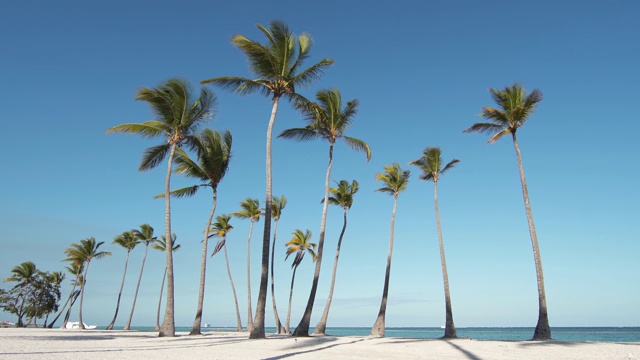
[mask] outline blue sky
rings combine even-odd
[[[332,179],[359,180],[361,187],[350,212],[328,326],[372,326],[380,304],[388,244],[392,197],[376,192],[375,173],[396,161],[406,168],[428,146],[441,146],[445,161],[462,160],[439,182],[439,200],[456,326],[534,326],[538,315],[534,265],[514,151],[509,138],[489,146],[486,135],[461,133],[477,120],[481,107],[493,105],[487,90],[520,82],[529,90],[540,89],[545,97],[519,136],[543,261],[551,326],[639,326],[640,318],[638,205],[639,200],[637,85],[640,81],[638,44],[640,4],[630,1],[425,1],[400,1],[373,5],[367,1],[282,2],[144,1],[24,1],[6,3],[0,17],[0,94],[2,109],[0,220],[1,233],[0,276],[8,277],[13,266],[32,260],[41,270],[63,271],[64,248],[92,235],[114,255],[91,264],[84,307],[86,323],[107,324],[113,315],[126,252],[110,244],[116,235],[147,222],[163,234],[164,208],[162,200],[151,199],[163,189],[165,165],[143,174],[136,170],[143,150],[160,141],[104,132],[113,125],[152,119],[147,104],[133,101],[135,91],[178,75],[194,83],[222,75],[251,76],[244,55],[229,42],[236,32],[263,42],[255,25],[281,18],[296,33],[309,32],[315,41],[307,66],[327,57],[336,61],[318,83],[299,91],[310,99],[322,88],[339,88],[345,100],[360,99],[359,112],[348,134],[366,141],[372,148],[372,161],[338,143]],[[444,304],[431,183],[419,181],[417,169],[412,169],[412,178],[398,205],[387,326],[441,326],[444,322]],[[294,229],[310,229],[317,242],[328,150],[327,143],[300,143],[274,138],[274,195],[283,194],[290,200],[279,224],[276,284],[279,313],[284,319],[291,276],[290,263],[284,263],[285,244]],[[233,160],[219,190],[218,214],[237,211],[239,202],[248,197],[264,198],[264,140],[271,104],[258,94],[243,97],[214,88],[218,97],[217,114],[209,127],[234,133]],[[195,313],[202,233],[211,204],[205,191],[193,198],[173,201],[173,229],[183,247],[175,256],[177,325],[191,325]],[[234,326],[236,316],[222,256],[209,259],[204,321],[217,326]],[[153,325],[164,260],[163,254],[150,250],[132,325]],[[250,223],[234,219],[228,245],[244,323],[246,319],[246,242]],[[327,294],[336,242],[342,225],[342,211],[334,206],[329,213],[324,262],[312,324],[319,320]],[[313,265],[307,261],[298,269],[291,323],[297,325],[309,294]],[[142,255],[141,247],[133,252],[117,325],[126,323]],[[273,132],[303,125],[300,116],[283,103]],[[252,239],[252,286],[257,299],[261,237]],[[191,185],[190,180],[174,176],[173,187]],[[274,325],[269,298],[266,326]]]

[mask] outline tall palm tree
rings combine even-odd
[[[27,261],[22,263],[11,270],[12,275],[4,279],[3,282],[14,282],[18,283],[13,288],[21,288],[19,297],[24,298],[20,305],[23,306],[26,304],[25,298],[29,296],[28,292],[30,291],[29,286],[31,284],[35,281],[38,274],[38,270],[35,264],[31,261]],[[19,311],[17,327],[27,326],[23,324],[22,316],[23,312]]]
[[[200,187],[208,187],[212,189],[213,196],[212,201],[212,208],[206,223],[204,234],[201,262],[199,293],[196,314],[190,335],[201,334],[201,327],[205,288],[206,266],[208,254],[208,244],[209,232],[217,204],[217,193],[218,185],[227,173],[231,157],[232,136],[228,130],[223,135],[210,129],[205,129],[198,137],[196,143],[197,162],[193,161],[183,149],[176,150],[176,160],[177,165],[174,172],[199,180],[205,183],[171,191],[171,195],[176,197],[193,196]]]
[[[308,229],[304,232],[298,229],[293,232],[293,238],[285,244],[287,247],[287,255],[285,261],[291,254],[295,253],[296,255],[292,264],[293,271],[290,292],[288,310],[285,325],[285,332],[290,334],[290,318],[292,302],[292,296],[296,272],[306,253],[309,253],[312,257],[314,263],[317,259],[317,254],[316,252],[317,244],[309,242],[312,234]]]
[[[271,250],[271,270],[270,268],[271,276],[271,286],[272,302],[276,327],[276,331],[278,334],[283,333],[284,329],[280,321],[277,309],[275,297],[275,289],[274,266],[275,249],[277,228],[280,217],[284,208],[286,207],[287,201],[286,197],[283,195],[280,197],[274,196],[272,202],[272,218],[274,221],[274,227],[273,242]]]
[[[541,257],[534,223],[530,205],[527,185],[520,151],[516,137],[517,130],[522,127],[535,110],[537,105],[543,98],[542,92],[536,88],[528,94],[521,84],[515,83],[511,87],[507,86],[502,90],[496,89],[489,89],[492,98],[499,108],[484,107],[480,116],[492,122],[486,123],[476,123],[463,132],[477,132],[491,135],[489,143],[495,142],[505,135],[511,134],[516,154],[520,177],[525,208],[533,250],[537,279],[539,309],[538,320],[532,340],[546,340],[551,339],[551,330],[549,325]]]
[[[139,170],[144,171],[152,169],[159,165],[168,154],[168,166],[165,179],[165,235],[167,239],[167,248],[173,248],[171,241],[170,181],[174,156],[178,148],[184,145],[193,148],[196,138],[194,134],[198,127],[209,118],[216,99],[214,93],[205,88],[201,89],[199,97],[195,98],[187,82],[181,79],[170,79],[155,88],[144,88],[139,90],[136,95],[136,100],[148,102],[157,118],[143,123],[132,123],[119,125],[108,129],[106,133],[113,133],[117,132],[139,134],[144,137],[165,137],[165,143],[147,149],[143,155]],[[164,320],[158,336],[175,336],[174,295],[174,283],[172,251],[166,251],[167,260],[167,302]]]
[[[385,320],[390,274],[392,256],[394,240],[394,231],[395,219],[398,197],[400,192],[405,190],[409,180],[410,170],[402,170],[399,164],[395,164],[384,166],[384,173],[376,173],[376,180],[381,182],[385,185],[375,191],[386,193],[394,197],[394,204],[391,219],[389,248],[385,276],[382,299],[380,309],[376,320],[371,331],[371,336],[385,337]]]
[[[242,219],[249,219],[251,224],[247,244],[247,280],[248,302],[248,314],[247,329],[251,331],[253,324],[251,292],[250,271],[250,245],[252,234],[253,226],[255,222],[259,221],[260,217],[262,213],[260,208],[258,199],[248,198],[240,202],[241,210],[232,214],[232,215]]]
[[[145,244],[145,250],[143,258],[141,265],[139,276],[133,300],[132,308],[128,319],[124,327],[124,330],[130,330],[130,327],[136,304],[137,297],[147,256],[149,245],[159,240],[154,235],[154,229],[148,224],[140,224],[140,230],[133,230],[134,237],[141,243]]]
[[[167,269],[165,265],[165,269],[163,274],[157,312],[156,320],[155,331],[160,331],[160,324],[159,322],[162,297],[166,275],[167,275]],[[166,235],[162,235],[161,238],[151,245],[152,248],[158,250],[162,252],[166,251]],[[172,234],[172,251],[174,252],[179,249],[182,245],[176,243],[177,238],[176,234]]]
[[[80,290],[75,290],[79,286],[81,287],[84,282],[83,276],[84,268],[84,264],[80,260],[76,259],[66,259],[62,261],[71,261],[71,265],[64,268],[76,277],[72,281],[72,290],[69,296],[69,307],[66,313],[62,324],[61,329],[65,329],[71,313],[72,307],[80,294]],[[56,321],[57,317],[52,323]]]
[[[266,96],[271,96],[272,108],[266,136],[266,204],[262,253],[261,281],[256,311],[255,327],[251,330],[250,338],[265,338],[264,322],[267,290],[271,217],[272,183],[271,158],[271,149],[272,131],[279,105],[279,100],[283,97],[289,100],[294,100],[302,97],[295,91],[312,83],[320,78],[324,69],[332,64],[333,60],[323,59],[310,67],[302,70],[302,64],[308,56],[313,42],[310,36],[306,34],[295,36],[283,21],[272,21],[268,28],[262,25],[257,25],[258,29],[266,36],[267,41],[264,45],[256,41],[250,40],[239,34],[232,36],[232,43],[244,53],[248,60],[251,69],[256,77],[252,79],[232,76],[214,78],[202,81],[202,84],[213,83],[228,89],[232,89],[243,95],[255,92],[259,92]]]
[[[347,212],[351,207],[353,203],[353,195],[359,191],[359,183],[354,179],[351,184],[346,180],[341,180],[336,188],[332,187],[329,189],[332,195],[327,199],[330,204],[342,207],[343,211],[343,226],[339,238],[336,250],[333,267],[331,283],[325,307],[321,319],[317,324],[314,331],[314,335],[324,335],[326,330],[326,325],[331,304],[335,283],[342,240],[347,226]]]
[[[441,226],[438,203],[438,197],[437,186],[440,175],[444,174],[448,170],[460,161],[456,158],[442,167],[441,148],[433,147],[429,147],[424,150],[422,157],[414,161],[410,162],[410,165],[414,165],[420,168],[422,172],[420,179],[433,181],[434,185],[434,202],[439,244],[441,263],[443,278],[445,298],[445,309],[446,313],[445,328],[445,333],[443,338],[457,338],[457,334],[453,319],[452,309],[448,276],[444,247],[443,243]]]
[[[220,238],[211,256],[213,256],[222,249],[224,249],[225,258],[227,271],[234,299],[235,307],[236,308],[237,326],[236,331],[242,332],[242,324],[238,302],[237,296],[231,273],[227,251],[226,242],[226,235],[234,228],[230,224],[231,215],[221,214],[216,217],[216,222],[211,226],[212,236]]]
[[[110,256],[112,252],[100,251],[98,250],[105,242],[96,242],[95,237],[89,237],[89,238],[81,240],[80,243],[73,243],[70,247],[65,250],[65,254],[69,257],[65,260],[73,262],[79,261],[84,264],[84,273],[80,291],[79,318],[79,328],[84,330],[84,325],[82,315],[84,292],[89,268],[91,260],[96,259],[100,259],[106,256]]]
[[[305,101],[298,101],[295,106],[303,115],[308,124],[303,128],[292,128],[284,131],[278,136],[287,139],[293,139],[301,141],[306,141],[319,138],[329,142],[329,158],[325,180],[323,207],[318,245],[317,258],[311,291],[304,314],[293,335],[298,336],[308,336],[309,326],[317,289],[321,267],[325,234],[330,182],[330,177],[333,161],[333,151],[335,142],[341,137],[350,148],[365,153],[368,161],[372,155],[369,146],[362,140],[344,135],[344,133],[351,124],[357,112],[358,100],[350,100],[343,106],[340,92],[336,89],[319,91],[316,95],[317,103]]]
[[[116,307],[114,317],[111,322],[107,327],[106,330],[112,330],[115,324],[119,309],[121,297],[127,271],[129,256],[131,251],[139,244],[139,240],[135,236],[134,232],[132,230],[121,233],[123,234],[116,236],[112,243],[119,245],[127,250],[122,280],[118,295]]]

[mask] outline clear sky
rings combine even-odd
[[[439,200],[456,326],[536,326],[537,298],[535,271],[513,145],[509,138],[488,145],[486,135],[461,133],[476,121],[482,107],[493,105],[488,90],[520,82],[529,90],[541,89],[545,100],[518,134],[543,261],[551,326],[640,326],[640,231],[638,227],[640,130],[637,108],[640,77],[640,3],[632,1],[400,1],[376,3],[369,1],[67,1],[23,0],[4,3],[0,15],[0,95],[3,136],[0,161],[0,277],[8,277],[13,266],[32,260],[41,270],[63,271],[64,250],[72,243],[93,235],[113,256],[91,263],[85,298],[84,322],[105,325],[112,319],[126,252],[110,243],[116,235],[147,222],[161,235],[164,231],[164,204],[151,197],[163,191],[165,166],[142,174],[137,169],[143,150],[160,142],[122,134],[105,134],[105,130],[117,124],[151,120],[148,105],[133,100],[136,90],[176,76],[188,79],[196,89],[200,80],[227,75],[251,77],[245,56],[229,42],[237,32],[257,41],[265,38],[254,26],[281,18],[296,33],[309,32],[315,41],[307,66],[327,57],[336,61],[318,83],[298,91],[311,99],[319,89],[339,87],[344,100],[360,99],[359,112],[347,134],[367,141],[372,150],[372,161],[340,144],[336,145],[332,180],[359,180],[361,188],[350,211],[328,326],[372,326],[379,307],[388,247],[392,197],[373,191],[381,186],[373,178],[385,165],[397,162],[406,168],[428,146],[441,146],[445,162],[455,158],[462,161],[439,181]],[[419,171],[413,167],[411,180],[398,205],[387,326],[443,326],[444,302],[431,183],[418,180]],[[318,241],[328,143],[301,143],[274,138],[273,192],[290,200],[279,224],[276,263],[276,295],[280,314],[284,319],[291,276],[290,262],[284,263],[285,244],[294,229],[310,229]],[[264,200],[264,153],[266,128],[271,108],[270,100],[258,94],[243,97],[213,87],[218,97],[217,114],[208,126],[234,133],[233,160],[219,190],[218,214],[238,211],[238,203],[249,196]],[[183,247],[175,256],[177,325],[189,326],[194,319],[198,288],[202,233],[212,201],[206,189],[193,198],[173,200],[173,229]],[[235,311],[222,256],[209,260],[203,321],[219,326],[235,326]],[[164,261],[164,254],[150,249],[132,325],[153,325]],[[243,319],[246,323],[246,243],[250,222],[233,219],[228,246]],[[330,207],[323,269],[311,326],[319,319],[326,299],[337,238],[342,225],[342,209]],[[313,266],[308,259],[298,268],[291,325],[298,324],[309,293]],[[117,325],[126,323],[143,251],[138,247],[132,254]],[[258,295],[262,219],[251,242],[253,299]],[[289,104],[281,104],[274,132],[305,125]],[[174,175],[173,187],[189,186],[194,182]],[[274,325],[270,297],[267,308],[267,326]]]

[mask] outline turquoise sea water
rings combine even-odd
[[[640,342],[640,327],[557,327],[552,329],[552,335],[555,340],[562,341],[585,342]],[[497,327],[475,327],[471,328],[457,328],[458,337],[466,337],[479,340],[529,340],[533,336],[534,328],[518,327],[503,328]],[[434,339],[443,336],[445,329],[425,327],[392,327],[386,329],[386,337],[426,339]],[[326,333],[333,336],[368,336],[371,328],[361,327],[328,327]],[[213,331],[227,331],[232,332],[236,328],[213,327],[211,328],[202,328],[202,332]],[[137,327],[133,326],[131,330],[154,332],[154,327]],[[176,332],[189,332],[191,327],[176,327]],[[266,333],[275,333],[275,328],[267,326]],[[312,327],[310,333],[314,332]],[[97,329],[104,329],[104,326]]]

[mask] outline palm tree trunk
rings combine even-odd
[[[226,246],[226,238],[225,240],[224,251],[225,255],[226,265],[232,291],[233,294],[236,311],[237,323],[237,327],[236,331],[240,332],[243,331],[240,313],[237,296],[230,269],[227,251]]]
[[[391,224],[390,239],[387,263],[386,268],[383,292],[379,313],[371,331],[371,336],[381,337],[385,337],[385,319],[389,285],[391,264],[394,239],[394,230],[395,218],[398,196],[396,193],[394,197],[394,202],[391,220]]]
[[[159,337],[167,336],[171,337],[175,336],[174,296],[173,250],[173,245],[171,229],[170,191],[170,181],[173,161],[175,153],[176,144],[172,144],[168,161],[168,166],[165,181],[165,220],[166,242],[166,252],[167,287],[167,297],[165,314],[164,319],[159,332]]]
[[[83,303],[84,291],[87,280],[87,276],[88,270],[90,263],[90,261],[87,261],[84,276],[83,281],[81,285],[80,304],[79,305],[79,323],[78,325],[80,329],[84,329],[84,325],[82,315]]]
[[[250,230],[247,242],[247,286],[248,302],[247,306],[248,310],[248,315],[247,328],[250,332],[253,327],[252,302],[251,293],[251,287],[250,264],[251,266],[250,257],[250,245],[252,233],[254,222],[253,218],[251,221]]]
[[[145,251],[143,259],[141,266],[139,277],[137,284],[136,290],[134,296],[132,307],[128,320],[125,325],[123,330],[130,330],[130,327],[135,308],[136,304],[137,297],[142,276],[148,251],[149,242],[146,243]]]
[[[159,299],[157,311],[156,321],[156,325],[154,331],[159,331],[160,329],[160,325],[159,321],[161,306],[163,290],[167,271],[166,266],[165,268],[161,284],[161,287]]]
[[[306,309],[300,322],[294,331],[293,336],[309,336],[309,326],[317,289],[320,273],[326,226],[326,220],[328,208],[328,202],[330,182],[330,176],[332,167],[333,147],[334,143],[330,143],[329,154],[329,160],[326,173],[324,195],[323,208],[317,252],[316,264],[315,268],[313,281]]]
[[[448,276],[444,247],[443,242],[439,210],[437,190],[437,180],[434,180],[434,196],[435,212],[437,227],[442,270],[444,287],[446,317],[445,324],[445,333],[443,338],[447,339],[452,338],[457,338],[457,334],[453,319]]]
[[[338,262],[340,253],[341,245],[346,228],[347,224],[347,210],[345,207],[343,216],[344,218],[343,227],[340,234],[339,239],[337,246],[333,267],[332,277],[328,296],[326,304],[324,309],[323,314],[320,320],[317,324],[314,331],[313,335],[325,335],[326,327],[329,311],[331,305],[332,299],[335,283],[337,271]]]
[[[533,340],[547,340],[551,339],[551,330],[549,325],[545,292],[543,271],[541,257],[534,223],[529,201],[528,191],[522,161],[520,150],[516,138],[516,133],[512,131],[512,136],[517,158],[519,170],[526,213],[532,245],[534,255],[534,259],[537,278],[539,309],[538,321],[533,336]]]
[[[72,300],[69,306],[69,308],[65,316],[64,320],[62,324],[61,329],[65,329],[70,316],[71,309],[75,301],[75,300],[76,299]],[[79,278],[80,274],[79,267],[77,273],[76,271],[76,276],[75,280],[73,284],[72,290],[70,295],[70,299],[74,296],[75,290],[78,283]],[[76,298],[77,300],[77,295]]]
[[[130,250],[127,251],[127,252],[124,269],[122,280],[117,300],[117,303],[114,316],[112,322],[107,326],[106,330],[113,330],[116,320],[118,314],[122,291],[124,286],[127,269],[130,252]]]
[[[272,100],[273,106],[267,131],[266,142],[266,191],[263,240],[262,253],[261,279],[258,298],[256,308],[256,316],[253,322],[253,326],[250,331],[249,339],[256,339],[265,338],[265,316],[266,298],[268,283],[269,257],[270,241],[271,212],[272,194],[272,168],[271,155],[272,132],[278,108],[279,100],[279,96],[274,96]]]
[[[282,325],[280,321],[277,309],[275,297],[275,292],[274,269],[274,265],[275,249],[277,228],[278,224],[278,220],[274,220],[274,228],[273,243],[271,249],[271,262],[270,266],[271,278],[271,288],[272,302],[276,327],[276,332],[280,335],[283,331]]]
[[[213,217],[216,209],[217,201],[217,191],[214,187],[213,192],[213,202],[212,209],[209,216],[204,233],[202,256],[201,257],[201,267],[200,278],[199,291],[196,315],[194,321],[190,334],[191,335],[197,335],[201,334],[201,327],[203,307],[205,287],[206,264],[208,255],[208,243],[209,233]]]
[[[290,289],[290,293],[288,307],[287,316],[285,324],[285,333],[290,333],[290,317],[292,305],[292,296],[294,285],[295,277],[297,269],[298,266],[294,266],[294,267],[291,284]]]
[[[64,310],[69,303],[73,294],[73,289],[71,293],[69,296],[61,309],[57,315],[52,321],[52,322],[48,324],[47,328],[51,328],[53,327],[55,323],[64,311]]]

